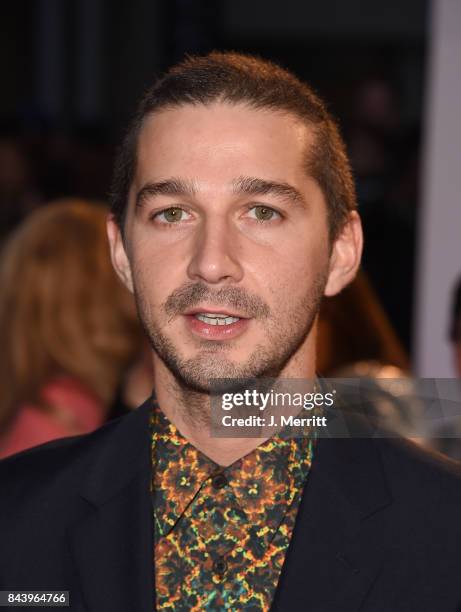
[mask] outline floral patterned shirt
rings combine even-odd
[[[154,512],[155,540],[154,562],[157,609],[181,611],[241,610],[253,612],[270,609],[293,529],[300,499],[313,456],[313,440],[308,438],[286,438],[274,436],[228,467],[219,466],[188,442],[162,412],[154,399],[150,418],[153,468],[151,488]]]

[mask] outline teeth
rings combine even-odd
[[[228,325],[237,322],[240,318],[219,314],[201,313],[195,315],[197,319],[207,324],[214,325]]]

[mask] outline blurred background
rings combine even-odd
[[[345,137],[354,171],[365,234],[363,273],[351,290],[325,306],[321,328],[320,362],[322,374],[352,371],[346,367],[361,362],[393,366],[406,375],[450,377],[461,375],[460,304],[455,300],[456,284],[461,274],[461,122],[459,118],[461,47],[461,1],[452,0],[325,0],[321,2],[288,0],[18,0],[2,4],[0,51],[2,94],[0,98],[0,246],[5,245],[24,220],[54,200],[72,198],[102,203],[107,200],[114,151],[143,91],[161,72],[188,53],[201,54],[214,49],[250,52],[276,61],[309,82],[326,99]],[[141,374],[130,372],[130,376],[149,377],[142,357]],[[23,400],[38,402],[36,393]]]

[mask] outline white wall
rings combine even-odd
[[[447,340],[447,332],[452,288],[456,278],[461,274],[461,37],[461,0],[432,0],[429,25],[428,70],[426,86],[425,145],[422,172],[422,208],[420,216],[417,261],[417,288],[415,303],[414,329],[416,365],[416,374],[421,377],[450,377],[454,375],[450,346]]]

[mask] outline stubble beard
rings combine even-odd
[[[266,335],[266,343],[256,345],[248,358],[243,363],[236,363],[225,356],[235,341],[198,341],[196,357],[190,358],[182,358],[177,347],[164,333],[154,317],[142,291],[134,291],[139,317],[153,349],[172,375],[174,380],[174,387],[170,390],[177,395],[179,401],[187,412],[188,417],[194,422],[209,423],[209,406],[210,382],[214,379],[226,379],[230,382],[246,379],[278,378],[288,363],[298,351],[310,333],[320,306],[327,278],[327,274],[323,271],[318,273],[307,294],[300,299],[297,304],[291,307],[277,320],[270,316],[268,307],[261,308],[256,312],[264,312],[266,316],[260,315]]]

